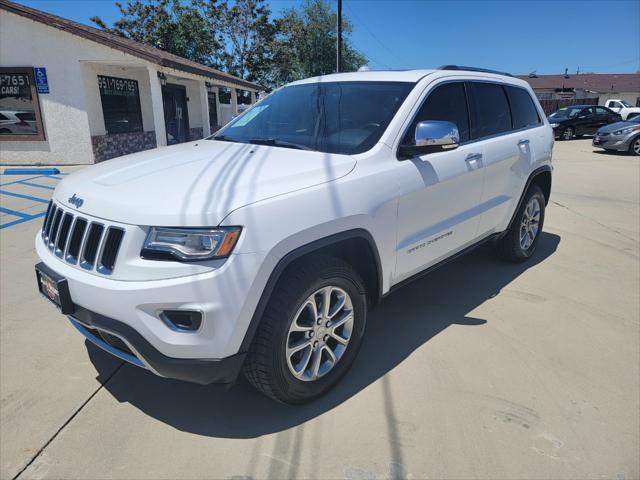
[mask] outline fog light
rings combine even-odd
[[[195,331],[200,328],[202,321],[202,313],[198,311],[174,310],[165,310],[160,313],[160,317],[171,329],[179,331]]]

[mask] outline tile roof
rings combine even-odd
[[[533,89],[578,88],[587,90],[599,93],[618,92],[640,92],[640,73],[632,73],[628,74],[587,74],[569,75],[569,79],[562,75],[539,75],[534,78],[524,75],[516,76],[519,78],[528,82]]]

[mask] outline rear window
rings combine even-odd
[[[511,86],[506,86],[505,88],[508,96],[511,108],[513,127],[515,130],[540,125],[541,121],[538,112],[530,95],[525,89]]]
[[[512,128],[512,120],[508,101],[504,90],[501,85],[489,83],[472,82],[471,84],[473,95],[472,103],[475,114],[475,138],[482,138],[510,131]]]
[[[35,121],[35,114],[32,112],[25,112],[23,113],[17,113],[16,116],[17,117],[21,120],[24,121]]]

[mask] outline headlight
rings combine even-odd
[[[557,128],[561,125],[557,123],[551,123],[550,126],[555,129],[556,128]]]
[[[240,235],[241,227],[194,228],[151,227],[145,240],[141,254],[144,258],[161,259],[172,259],[182,261],[200,261],[227,257],[232,251]]]
[[[633,127],[629,127],[618,130],[613,132],[612,134],[615,135],[622,135],[630,133],[635,130],[639,128],[640,127],[631,126]]]

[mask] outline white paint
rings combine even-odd
[[[396,153],[404,133],[424,99],[438,86],[447,81],[486,80],[519,86],[534,95],[527,82],[501,75],[455,71],[419,71],[415,72],[369,72],[335,75],[344,81],[405,79],[417,82],[375,146],[363,153],[348,155],[210,140],[187,143],[135,154],[78,171],[61,181],[53,194],[54,201],[71,211],[68,198],[75,194],[85,200],[78,212],[108,225],[115,224],[126,231],[115,269],[109,277],[71,265],[52,254],[38,236],[35,243],[40,259],[68,280],[72,298],[85,307],[106,316],[128,323],[165,355],[188,358],[220,358],[237,353],[268,279],[280,259],[292,251],[326,237],[358,228],[370,234],[380,258],[382,294],[412,274],[448,257],[492,233],[506,230],[532,171],[542,166],[550,166],[553,132],[536,101],[542,124],[536,127],[469,143],[453,149],[398,162]],[[242,233],[229,259],[195,263],[163,262],[141,259],[140,253],[149,225],[184,227],[242,226]],[[157,317],[157,311],[167,308],[197,309],[204,313],[203,329],[186,335],[174,332]],[[483,153],[481,161],[467,162],[469,153]]]

